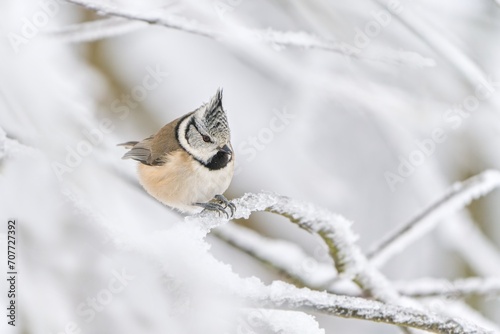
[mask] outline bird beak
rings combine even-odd
[[[222,151],[230,155],[232,155],[232,151],[231,150],[228,146],[229,145],[225,145],[221,148],[221,152]]]

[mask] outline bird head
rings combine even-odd
[[[222,105],[222,91],[220,88],[209,102],[203,105],[183,119],[179,124],[178,133],[179,142],[183,148],[197,160],[208,167],[216,159],[227,162],[230,161],[233,153],[231,148],[230,139],[230,131],[225,110]]]

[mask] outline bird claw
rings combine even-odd
[[[214,211],[218,213],[220,216],[220,214],[224,214],[228,220],[231,217],[233,217],[236,209],[236,206],[232,203],[227,200],[223,195],[216,195],[214,199],[218,201],[221,203],[212,202],[200,203],[196,203],[194,204],[203,208],[203,211]],[[225,210],[228,208],[230,209],[231,215]]]
[[[211,202],[206,202],[208,203],[196,203],[194,204],[203,208],[203,210],[202,212],[208,211],[212,211],[216,212],[220,215],[221,214],[223,214],[227,217],[225,218],[229,218],[229,214],[226,212],[225,207],[220,204]]]
[[[222,195],[215,195],[215,199],[219,201],[225,205],[224,208],[225,209],[229,207],[229,208],[231,212],[231,217],[233,217],[235,213],[236,209],[236,206]]]

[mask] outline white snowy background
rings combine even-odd
[[[398,325],[413,321],[419,313],[427,316],[419,325],[435,332],[500,333],[500,190],[500,100],[500,3],[496,1],[336,1],[314,0],[268,1],[232,0],[187,1],[75,0],[73,5],[62,0],[3,0],[0,4],[0,210],[1,268],[5,272],[7,219],[16,219],[18,228],[18,317],[15,329],[8,325],[2,310],[1,333],[375,333],[401,333],[401,327],[353,318],[394,318]],[[231,199],[250,193],[268,192],[236,200],[238,219],[274,205],[274,211],[292,210],[303,229],[276,213],[255,213],[235,225],[210,215],[186,220],[147,195],[137,182],[134,162],[121,160],[124,150],[115,144],[145,138],[165,124],[205,103],[221,86],[239,167],[226,196]],[[413,219],[418,227],[382,252],[375,251],[382,241]],[[437,322],[452,318],[463,327],[454,330],[428,326],[434,316]],[[334,264],[324,241],[331,237],[341,249]],[[325,310],[324,305],[362,310],[360,315]],[[2,277],[0,305],[7,305],[7,284]],[[269,193],[289,196],[290,201]]]

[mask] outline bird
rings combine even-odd
[[[157,133],[141,141],[131,141],[117,145],[130,149],[124,155],[121,159],[132,159],[138,161],[138,174],[140,183],[149,194],[164,204],[182,213],[193,214],[206,210],[226,214],[229,218],[228,207],[232,217],[236,208],[234,204],[228,201],[223,195],[231,183],[234,172],[234,153],[230,139],[230,130],[226,113],[222,105],[223,91],[219,88],[209,102],[163,126]]]

